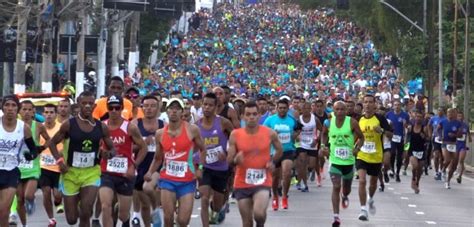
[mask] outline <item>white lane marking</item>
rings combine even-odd
[[[406,197],[400,197],[400,199],[404,200],[408,200],[410,198]]]
[[[192,218],[196,218],[200,216],[196,214],[192,214],[191,217]]]
[[[437,223],[433,221],[426,221],[427,224],[432,225],[436,225]]]
[[[414,204],[408,204],[408,207],[415,208],[418,206]]]
[[[421,211],[416,211],[415,213],[418,215],[424,215],[425,213]]]
[[[394,190],[394,188],[390,187],[388,187],[388,190]]]

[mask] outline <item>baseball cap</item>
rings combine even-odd
[[[120,96],[112,95],[107,98],[107,105],[116,104],[123,106],[123,98]]]
[[[192,99],[202,99],[202,97],[201,93],[197,92],[196,92],[192,95]]]
[[[174,103],[176,102],[179,103],[180,106],[183,110],[185,106],[182,100],[177,98],[172,98],[170,99],[169,99],[167,103],[166,108],[167,109]]]

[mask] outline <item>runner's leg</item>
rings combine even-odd
[[[194,190],[193,193],[188,193],[180,197],[179,200],[178,212],[177,221],[178,226],[187,226],[189,225],[193,207],[194,199]]]
[[[244,198],[246,199],[242,199],[238,200],[238,204],[239,210],[241,216],[242,222],[242,226],[245,227],[253,227],[253,214],[252,210],[253,204],[253,199],[251,198]]]
[[[265,225],[267,213],[267,210],[270,198],[268,190],[260,190],[253,195],[253,217],[256,223],[256,227],[262,227]]]
[[[0,192],[0,226],[3,227],[8,227],[9,225],[9,221],[10,207],[13,201],[17,189],[12,187],[7,187],[9,188],[1,189]]]
[[[129,226],[130,218],[130,211],[132,200],[132,196],[127,196],[118,194],[117,196],[119,207],[119,211],[118,216],[119,220],[123,223],[128,223],[126,224],[122,224],[122,226]]]
[[[299,152],[298,159],[297,168],[298,172],[297,174],[299,179],[303,181],[304,185],[302,188],[304,189],[308,185],[307,181],[308,167],[308,156],[306,152]]]
[[[78,206],[79,198],[80,200],[79,195],[75,195],[71,196],[63,196],[65,209],[65,214],[67,222],[70,225],[74,225],[77,223],[79,215]],[[91,207],[87,208],[90,209],[90,208]]]
[[[465,164],[464,163],[466,156],[466,149],[462,149],[459,153],[459,165],[460,171],[459,169],[459,174],[458,178],[462,178],[465,168]]]
[[[20,183],[17,188],[17,194],[16,192],[17,202],[17,211],[22,225],[26,225],[26,217],[25,198],[25,194],[27,182],[20,182]]]
[[[164,227],[173,227],[174,223],[174,214],[176,206],[176,193],[168,190],[166,189],[162,189],[161,192],[161,199],[163,211]]]
[[[53,204],[52,197],[53,191],[50,186],[45,186],[41,188],[43,196],[43,205],[47,214],[48,218],[50,219],[54,218],[53,208]]]
[[[287,159],[282,161],[282,173],[283,191],[283,198],[287,198],[290,186],[291,180],[291,170],[293,165],[293,161]]]
[[[208,227],[209,225],[209,213],[210,199],[211,189],[209,185],[201,185],[199,188],[199,190],[201,194],[201,218],[202,224],[204,227]]]
[[[334,216],[339,214],[340,199],[341,191],[341,182],[342,176],[334,173],[330,173],[331,179],[333,185],[332,194],[332,204]]]
[[[141,216],[145,227],[146,226],[150,226],[152,221],[151,218],[151,205],[152,203],[150,197],[142,191],[138,191],[138,195],[141,206]]]
[[[113,226],[112,209],[114,195],[114,191],[111,188],[107,187],[101,187],[99,190],[99,195],[97,201],[100,197],[101,208],[102,212],[102,224],[104,227],[108,227]]]
[[[80,222],[79,227],[89,227],[91,223],[92,211],[90,208],[94,206],[94,203],[97,197],[98,191],[98,187],[92,186],[85,186],[87,187],[82,187],[79,194],[80,198],[80,209],[81,209],[79,214]],[[76,205],[77,207],[77,202]]]
[[[359,197],[360,203],[362,208],[365,208],[366,204],[367,196],[366,183],[367,185],[366,177],[367,179],[367,171],[364,169],[360,169],[358,170],[359,182]]]

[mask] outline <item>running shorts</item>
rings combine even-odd
[[[60,189],[62,193],[66,196],[71,196],[79,194],[81,188],[91,186],[96,187],[100,186],[101,173],[100,164],[92,167],[87,168],[83,168],[69,167],[68,171],[60,176]]]

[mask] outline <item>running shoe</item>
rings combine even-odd
[[[394,178],[394,174],[393,170],[389,170],[389,176],[392,178]]]
[[[364,221],[368,221],[368,212],[365,210],[361,210],[359,215],[358,218],[359,220]]]
[[[439,173],[438,171],[435,175],[434,179],[437,181],[441,181],[442,179],[440,171]]]
[[[400,176],[398,175],[396,175],[396,182],[401,182]]]
[[[379,187],[379,191],[382,192],[384,192],[385,185],[383,184],[382,183]]]
[[[299,183],[296,184],[296,189],[298,190],[302,190],[301,184]]]
[[[457,178],[456,179],[458,184],[461,184],[462,182],[462,177],[460,176]]]
[[[389,183],[390,180],[388,174],[386,173],[384,173],[384,181],[385,183]]]
[[[196,190],[195,192],[195,196],[194,196],[196,200],[201,198],[201,196],[199,190]]]
[[[310,181],[313,182],[315,181],[315,171],[311,171],[310,177]]]
[[[48,227],[56,227],[57,222],[55,221],[57,220],[51,219],[53,220],[49,220],[49,222]]]
[[[10,214],[9,221],[9,225],[14,225],[15,227],[18,223],[19,218],[17,214]]]
[[[64,208],[63,204],[61,204],[57,206],[56,209],[57,214],[65,213],[64,212]]]
[[[155,209],[151,214],[152,221],[153,225],[153,227],[161,227],[162,225],[161,215],[159,209]]]
[[[131,224],[132,222],[132,227],[140,227],[141,226],[140,221],[141,220],[137,217],[136,217],[132,219]]]
[[[288,197],[282,197],[282,208],[284,209],[288,209]]]
[[[219,224],[223,222],[224,222],[226,215],[226,208],[224,207],[219,213],[218,211],[217,220],[217,224]]]
[[[90,226],[95,227],[101,227],[100,221],[97,219],[93,219],[92,221],[92,225]]]
[[[289,184],[294,185],[296,185],[298,183],[298,179],[297,181],[296,177],[292,177],[291,179],[291,183]]]
[[[35,213],[36,205],[34,200],[26,200],[26,205],[25,203],[27,213],[29,216],[33,215],[34,211]]]
[[[278,197],[274,197],[272,203],[272,207],[274,211],[277,211],[279,208],[279,199]]]
[[[447,182],[445,184],[445,188],[447,189],[451,189],[450,184],[451,183]]]
[[[368,203],[369,205],[369,211],[371,215],[375,215],[376,213],[376,208],[374,204],[374,200],[373,199],[369,199]]]
[[[332,222],[332,227],[339,227],[341,225],[341,221],[340,221],[339,217],[335,217],[333,223]]]
[[[347,209],[349,205],[349,200],[348,196],[345,196],[341,194],[341,206],[343,209]]]
[[[309,190],[308,186],[306,186],[300,190],[302,191],[300,192],[309,192]]]

